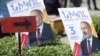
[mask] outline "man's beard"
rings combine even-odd
[[[85,38],[89,38],[86,36],[88,36],[86,32],[83,32],[83,37]]]

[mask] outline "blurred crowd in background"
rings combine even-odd
[[[84,0],[44,0],[44,1],[46,8],[48,14],[51,15],[53,14],[58,15],[59,13],[58,12],[58,8],[64,7],[62,8],[69,7],[80,7],[82,5],[83,1]],[[96,4],[96,0],[87,0],[87,6],[90,11],[91,9],[91,2],[93,2],[94,8],[94,10],[99,10],[99,9]]]

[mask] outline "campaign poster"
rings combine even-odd
[[[38,9],[42,11],[43,13],[44,18],[44,22],[48,23],[48,19],[47,16],[48,18],[47,14],[44,4],[43,0],[15,0],[8,2],[7,5],[10,16],[11,17],[15,17],[26,16],[30,16],[30,12],[35,9]],[[28,32],[22,32],[21,35],[22,38],[26,38],[21,40],[24,40],[22,42],[22,48],[23,47],[26,45],[24,44],[23,43],[25,43],[26,39],[28,42],[27,38],[28,40]],[[16,35],[18,41],[18,33],[14,34]]]
[[[47,13],[45,7],[43,0],[14,0],[9,2],[8,1],[7,5],[9,13],[11,17],[22,16],[30,16],[30,11],[36,9],[38,9],[42,11],[44,16],[44,21],[47,22],[48,21],[47,17]]]
[[[83,34],[81,28],[82,24],[81,26],[81,22],[85,22],[89,23],[92,29],[92,34],[97,37],[97,35],[95,29],[93,25],[93,23],[90,16],[87,8],[85,7],[77,7],[73,8],[60,8],[58,9],[60,14],[60,16],[62,20],[62,22],[64,26],[65,30],[67,34],[68,39],[71,47],[72,52],[74,52],[74,56],[77,56],[80,52],[81,48],[80,44],[83,39],[84,39]]]

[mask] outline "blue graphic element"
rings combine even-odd
[[[71,30],[71,34],[74,35],[75,33],[74,27],[69,27]]]
[[[0,15],[2,15],[4,17],[9,17],[10,16],[8,11],[7,6],[6,4],[8,4],[6,3],[12,0],[0,0]]]

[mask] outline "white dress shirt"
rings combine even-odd
[[[89,39],[91,47],[92,47],[92,41],[93,37],[91,36],[88,40],[87,38],[87,42]],[[88,41],[87,43],[87,48],[88,46]]]

